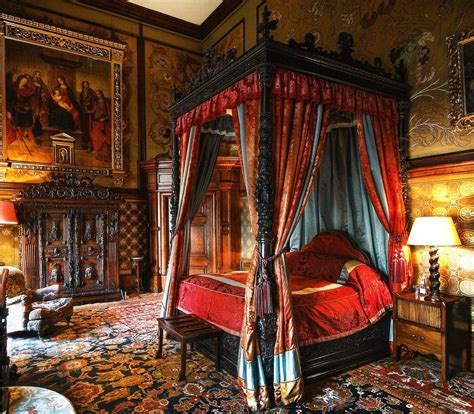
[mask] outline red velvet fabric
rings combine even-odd
[[[195,125],[199,125],[217,118],[225,114],[227,110],[235,108],[241,103],[251,99],[255,99],[260,97],[261,91],[258,72],[254,72],[246,77],[236,82],[236,83],[210,98],[183,115],[177,118],[176,133],[180,135],[190,130],[191,126]]]
[[[393,117],[385,117],[375,113],[371,117],[381,174],[388,207],[388,218],[382,206],[382,202],[376,189],[370,166],[362,115],[360,112],[357,116],[357,126],[360,156],[364,183],[379,220],[390,235],[388,250],[389,279],[392,292],[397,292],[411,287],[412,281],[411,262],[404,256],[403,247],[407,239],[405,206],[403,201],[397,124],[399,120],[395,113]]]
[[[345,263],[352,259],[347,257],[337,256],[330,256],[307,251],[305,252],[294,252],[285,254],[285,260],[288,274],[297,274],[305,277],[309,279],[323,279],[334,282],[339,278],[342,269]],[[326,260],[329,256],[332,260]]]
[[[276,72],[274,86],[271,91],[272,95],[298,102],[311,102],[315,104],[320,103],[339,110],[357,113],[358,112],[372,115],[376,114],[387,119],[397,119],[397,104],[395,100],[352,87],[303,74],[279,68]],[[176,133],[180,135],[189,130],[194,125],[200,125],[225,114],[228,109],[234,109],[241,103],[253,99],[258,99],[261,95],[260,81],[258,72],[254,72],[205,101],[177,119]]]
[[[388,98],[346,85],[333,82],[307,75],[282,69],[278,69],[276,73],[274,86],[272,90],[272,94],[286,98],[290,98],[299,101],[313,102],[317,104],[321,103],[338,110],[356,113],[359,112],[372,115],[376,114],[388,119],[397,119],[397,104],[394,99]]]
[[[349,279],[346,285],[338,285],[334,287],[333,282],[317,277],[310,278],[294,273],[295,269],[291,269],[290,280],[290,287],[293,293],[307,289],[315,289],[316,291],[304,294],[293,294],[292,298],[295,324],[300,346],[336,339],[358,332],[379,319],[392,307],[392,299],[389,290],[376,271],[366,265],[361,265],[354,268],[349,274]],[[234,335],[240,335],[242,331],[242,316],[244,309],[245,275],[241,274],[235,275],[223,274],[221,281],[201,275],[191,275],[180,282],[177,308],[187,313],[192,313],[220,327],[225,331]],[[243,286],[232,286],[226,280],[231,279],[239,281]],[[333,261],[329,255],[320,259],[324,261]],[[336,273],[340,274],[341,266]]]

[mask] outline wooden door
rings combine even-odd
[[[216,250],[217,242],[216,231],[217,227],[216,222],[216,197],[215,193],[207,193],[202,203],[192,221],[191,230],[191,247],[190,264],[190,274],[216,272],[217,268],[216,259]]]

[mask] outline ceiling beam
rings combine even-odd
[[[224,0],[208,17],[201,25],[197,25],[138,5],[130,3],[126,0],[76,0],[75,2],[137,20],[141,22],[155,26],[197,39],[202,40],[210,33],[229,15],[245,0]]]

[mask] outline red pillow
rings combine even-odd
[[[352,259],[346,257],[331,255],[327,255],[310,252],[292,252],[285,255],[288,274],[295,274],[307,277],[307,278],[320,279],[336,282],[340,275],[344,264]]]

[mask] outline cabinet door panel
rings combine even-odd
[[[105,234],[104,215],[99,211],[94,211],[88,212],[82,211],[78,214],[77,227],[78,255],[79,263],[76,289],[96,288],[102,286],[104,282],[104,254]]]
[[[39,218],[39,253],[40,275],[40,286],[46,286],[59,283],[65,286],[70,286],[71,282],[71,265],[70,267],[73,246],[71,238],[71,215],[69,211],[65,210],[49,211],[40,211]]]

